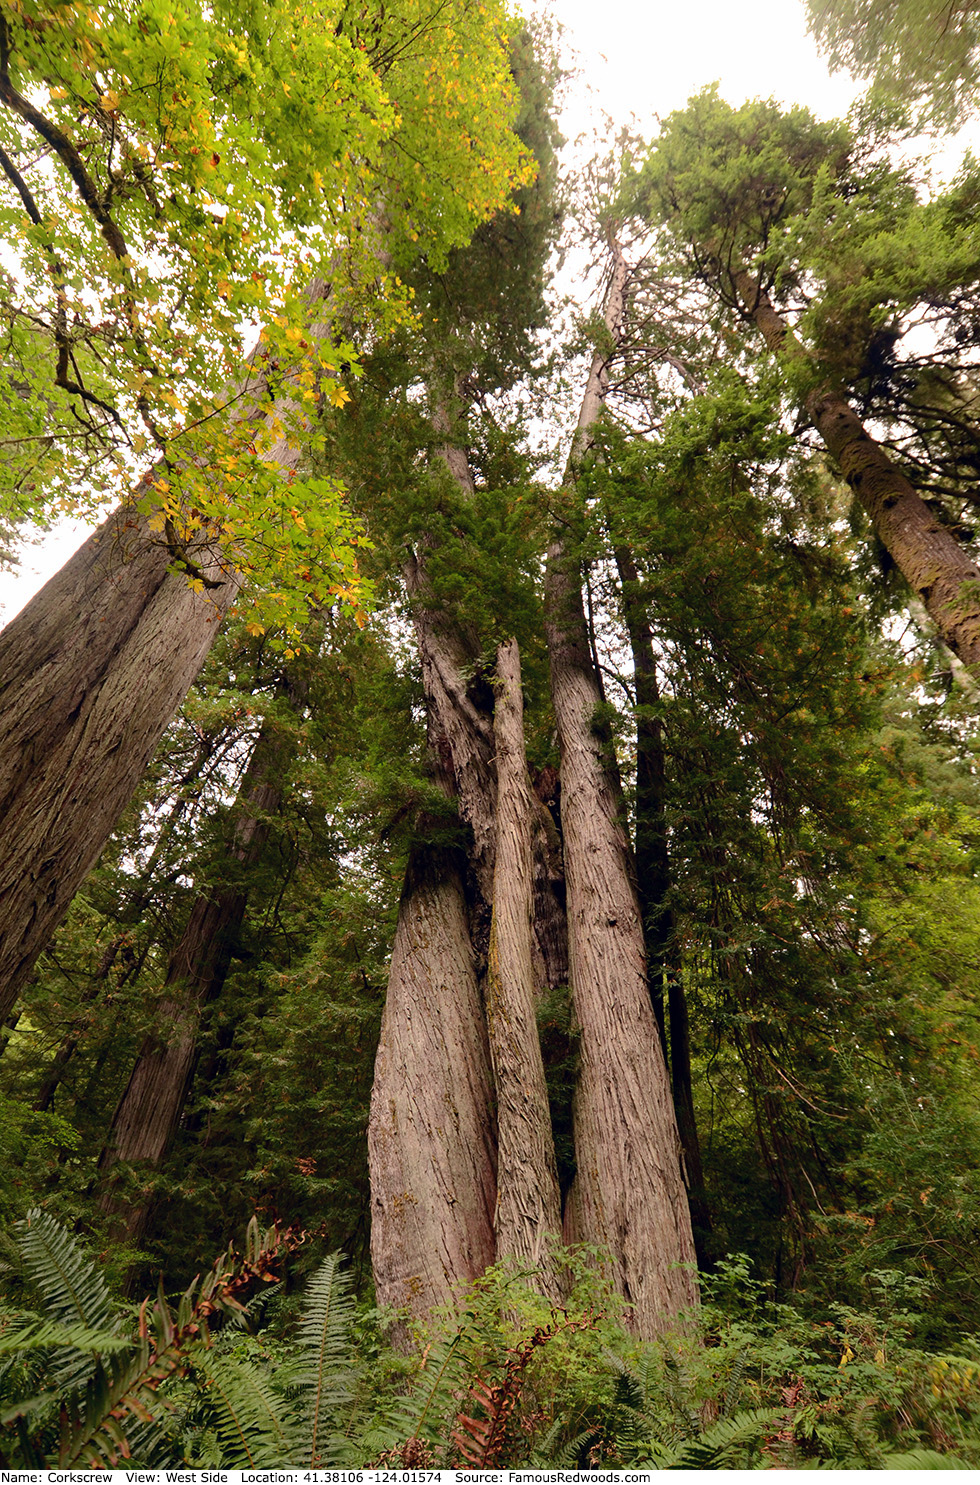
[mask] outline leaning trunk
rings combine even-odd
[[[238,591],[238,579],[223,568],[216,555],[197,563],[214,587],[205,592],[192,592],[184,575],[170,571],[171,553],[149,535],[141,518],[132,509],[113,514],[0,635],[0,1017],[6,1015],[132,795],[162,733],[203,664],[222,617]]]
[[[0,1020],[6,1014],[126,806],[163,732],[203,664],[222,618],[242,585],[233,556],[199,533],[192,544],[193,556],[178,544],[167,521],[168,542],[152,534],[145,516],[129,503],[119,508],[0,634]],[[227,426],[269,427],[276,435],[262,456],[287,479],[305,455],[297,431],[306,425],[309,411],[284,388],[273,394],[264,374],[241,383],[226,405]],[[334,329],[325,309],[331,287],[315,279],[308,289],[310,321],[306,331],[314,351]]]
[[[807,413],[895,563],[935,623],[945,643],[976,675],[980,675],[980,569],[931,511],[908,480],[868,432],[839,387],[825,386],[814,389],[806,398]],[[788,326],[750,273],[743,270],[734,275],[734,283],[770,350],[776,354],[797,343]]]
[[[117,1107],[99,1163],[107,1173],[118,1161],[156,1167],[164,1160],[177,1129],[190,1088],[197,1052],[202,1009],[221,994],[247,906],[247,889],[241,880],[220,890],[201,893],[192,906],[186,926],[169,958],[163,999],[157,1011],[156,1025],[140,1049],[130,1080]],[[257,862],[269,836],[269,817],[278,810],[282,798],[279,777],[284,761],[273,725],[267,722],[255,745],[236,805],[228,853],[239,875]],[[131,1240],[137,1240],[144,1231],[149,1208],[145,1202],[126,1208],[126,1231]],[[111,1181],[102,1198],[103,1211],[116,1211],[120,1206]]]
[[[536,991],[533,952],[532,824],[534,808],[525,755],[519,649],[513,638],[497,649],[498,689],[494,716],[498,798],[492,918],[487,979],[487,1020],[497,1099],[498,1145],[497,1207],[495,1221],[497,1259],[510,1258],[535,1271],[541,1291],[557,1301],[561,1297],[548,1240],[556,1241],[561,1231],[561,1206],[549,1104],[535,1011]]]

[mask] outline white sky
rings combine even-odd
[[[652,132],[653,119],[679,108],[706,84],[718,80],[723,96],[733,104],[752,96],[774,97],[782,103],[803,103],[825,118],[843,114],[859,90],[844,74],[831,77],[805,27],[803,0],[647,0],[541,0],[540,7],[527,0],[528,8],[545,10],[561,21],[580,56],[581,65],[603,108],[621,123],[634,115],[641,132]],[[569,119],[565,132],[572,133],[575,126]]]
[[[539,0],[564,26],[597,104],[619,124],[634,122],[641,133],[654,133],[654,119],[682,106],[691,94],[717,79],[724,97],[735,104],[750,96],[772,96],[784,103],[804,103],[825,118],[845,112],[859,89],[845,76],[831,78],[807,33],[801,0],[667,0]],[[18,575],[0,574],[0,622],[7,622],[84,539],[85,529],[77,526],[48,534],[39,545],[24,549]],[[562,127],[570,138],[590,126],[589,109],[581,88],[573,86]],[[534,0],[525,0],[528,9],[535,8]]]

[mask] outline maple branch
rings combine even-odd
[[[27,99],[15,89],[9,75],[9,65],[12,54],[10,33],[4,16],[0,12],[0,100],[36,131],[51,147],[62,161],[75,184],[83,200],[97,221],[103,236],[117,258],[124,259],[128,256],[128,249],[122,234],[108,211],[75,146],[69,138],[49,120]]]

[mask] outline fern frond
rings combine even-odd
[[[0,1355],[22,1355],[29,1352],[57,1347],[100,1355],[109,1355],[131,1348],[132,1342],[111,1331],[93,1329],[80,1324],[70,1325],[33,1318],[15,1328],[0,1329]]]
[[[46,1307],[52,1319],[67,1324],[78,1323],[92,1330],[117,1331],[118,1325],[111,1294],[98,1267],[70,1233],[45,1211],[35,1208],[21,1221],[15,1224],[24,1265],[31,1279],[44,1297]]]
[[[0,1411],[0,1427],[7,1428],[18,1420],[28,1418],[38,1414],[42,1414],[60,1399],[60,1394],[54,1391],[47,1391],[19,1401]]]
[[[921,1470],[975,1470],[976,1466],[959,1456],[926,1449],[914,1449],[906,1452],[887,1455],[882,1459],[882,1468],[890,1470],[916,1471]],[[971,1440],[967,1441],[969,1447],[980,1448],[980,1440]]]
[[[675,1463],[660,1467],[691,1469],[718,1469],[735,1467],[731,1462],[733,1455],[739,1450],[759,1440],[764,1432],[783,1416],[770,1409],[754,1409],[741,1412],[730,1418],[719,1419],[696,1438],[685,1441],[675,1452]]]
[[[296,1360],[287,1373],[289,1387],[299,1392],[308,1427],[308,1435],[304,1448],[306,1467],[313,1469],[323,1466],[326,1460],[324,1441],[330,1431],[336,1431],[339,1425],[338,1413],[349,1405],[353,1394],[354,1368],[351,1343],[354,1303],[349,1278],[339,1269],[344,1256],[336,1252],[324,1262],[306,1285],[302,1315],[295,1344]]]
[[[554,1466],[558,1468],[579,1469],[582,1459],[590,1448],[602,1441],[602,1432],[594,1427],[583,1432],[565,1443],[558,1451],[554,1459]]]
[[[418,1439],[445,1448],[452,1424],[455,1420],[459,1392],[465,1387],[464,1377],[467,1367],[464,1343],[467,1332],[463,1326],[450,1338],[436,1342],[427,1349],[423,1368],[411,1392],[397,1400],[387,1417],[386,1449],[402,1443],[408,1439]]]
[[[745,1347],[742,1351],[737,1354],[726,1382],[725,1390],[719,1406],[720,1415],[726,1418],[731,1415],[732,1409],[739,1396],[743,1379],[749,1356],[749,1348]]]
[[[555,1463],[554,1452],[557,1444],[566,1424],[566,1420],[563,1415],[559,1415],[548,1428],[543,1438],[538,1442],[531,1455],[528,1464],[529,1469],[548,1469]]]
[[[298,1462],[296,1429],[285,1401],[274,1389],[259,1365],[247,1360],[220,1356],[215,1351],[202,1351],[195,1357],[194,1369],[197,1379],[202,1383],[211,1423],[221,1444],[222,1467],[227,1469],[262,1468],[291,1465]]]

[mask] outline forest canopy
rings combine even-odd
[[[550,29],[484,0],[348,6],[0,3],[4,531],[72,509],[103,523],[0,636],[0,1464],[19,1467],[971,1468],[980,1464],[980,1127],[975,983],[980,955],[980,574],[977,533],[980,174],[972,157],[941,187],[908,162],[909,103],[943,127],[969,110],[974,80],[969,6],[946,17],[956,46],[923,50],[934,6],[812,5],[814,30],[847,66],[916,54],[902,99],[890,73],[841,121],[765,99],[730,103],[709,85],[673,114],[570,168],[556,122],[562,55]],[[571,248],[589,267],[571,306],[558,267]]]

